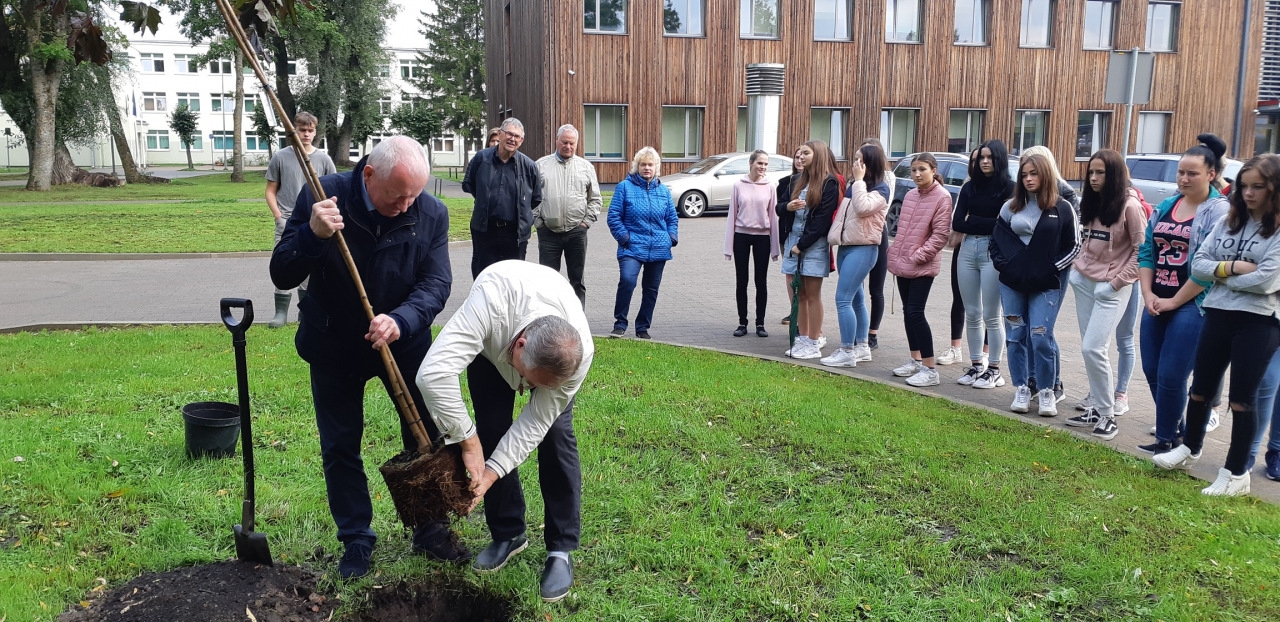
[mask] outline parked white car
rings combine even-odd
[[[1140,190],[1149,204],[1155,206],[1165,199],[1177,192],[1177,170],[1182,154],[1129,154],[1126,160],[1130,173],[1132,185]],[[1229,158],[1223,158],[1223,176],[1229,184],[1234,184],[1236,176],[1243,165],[1241,161]]]
[[[680,172],[661,176],[660,181],[669,188],[680,216],[692,218],[700,216],[709,211],[728,211],[732,186],[748,173],[750,152],[736,152],[711,156],[691,165]],[[771,155],[766,176],[776,182],[792,173],[792,158],[780,155]]]

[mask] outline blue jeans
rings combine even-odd
[[[1143,311],[1140,335],[1142,366],[1155,404],[1156,420],[1156,439],[1161,442],[1170,442],[1183,431],[1183,417],[1188,395],[1188,381],[1194,365],[1196,350],[1204,320],[1195,302],[1188,302],[1175,310],[1164,312],[1155,317]]]
[[[870,325],[870,315],[866,305],[863,284],[878,259],[878,246],[868,245],[840,246],[837,253],[838,279],[835,296],[835,303],[840,331],[842,348],[850,348],[856,343],[864,343],[868,341]]]
[[[1280,387],[1280,350],[1273,356],[1260,384],[1255,404],[1255,412],[1257,416],[1257,428],[1249,458],[1251,464],[1256,457],[1269,427],[1270,435],[1267,446],[1268,451],[1280,451],[1280,409],[1276,399],[1277,392]]]
[[[1056,343],[1053,330],[1064,290],[1060,289],[1031,293],[1024,293],[1001,284],[1001,302],[1005,313],[1006,335],[1010,376],[1014,386],[1025,386],[1033,367],[1037,379],[1056,378]],[[1040,389],[1052,388],[1051,383],[1039,384]]]
[[[1142,303],[1141,291],[1138,284],[1130,285],[1131,293],[1128,305],[1117,326],[1115,333],[1117,348],[1119,355],[1117,362],[1115,393],[1127,393],[1136,360],[1135,349],[1135,330]]]
[[[625,330],[628,326],[629,306],[642,266],[645,272],[641,281],[642,299],[635,323],[635,331],[640,332],[647,332],[650,326],[666,261],[641,262],[633,257],[618,258],[620,270],[620,279],[617,291],[614,312],[615,321],[614,329]]]

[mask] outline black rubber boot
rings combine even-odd
[[[292,295],[291,293],[275,293],[275,315],[273,319],[269,321],[268,326],[272,328],[278,328],[284,326],[287,321],[288,310]]]

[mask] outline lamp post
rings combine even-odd
[[[3,133],[6,147],[6,173],[11,167],[11,144],[12,128],[6,126]]]

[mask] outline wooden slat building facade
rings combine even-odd
[[[955,0],[924,0],[920,43],[886,43],[886,0],[851,0],[851,27],[848,41],[814,41],[815,0],[780,0],[778,39],[743,38],[740,34],[740,0],[702,0],[705,36],[665,36],[662,0],[626,1],[626,34],[584,33],[584,0],[485,0],[488,114],[491,125],[510,115],[521,119],[527,131],[523,151],[535,158],[553,151],[554,130],[565,122],[583,128],[585,104],[626,105],[626,145],[623,159],[594,160],[602,183],[624,178],[630,155],[646,144],[662,150],[662,106],[695,106],[704,108],[700,156],[735,151],[740,107],[746,105],[745,67],[753,63],[785,64],[786,83],[781,102],[778,152],[788,154],[810,137],[811,107],[849,108],[845,144],[858,145],[865,137],[880,137],[883,108],[918,109],[913,151],[946,151],[951,109],[984,110],[981,137],[1012,141],[1017,110],[1049,110],[1044,142],[1055,154],[1066,178],[1081,179],[1086,165],[1075,158],[1079,111],[1110,111],[1105,146],[1121,149],[1125,106],[1104,104],[1108,51],[1083,49],[1086,0],[1054,0],[1051,48],[1020,48],[1022,0],[989,0],[986,45],[954,45]],[[1177,152],[1193,145],[1195,135],[1209,130],[1224,138],[1237,158],[1253,155],[1253,103],[1257,101],[1265,1],[1252,1],[1252,28],[1244,33],[1244,0],[1186,0],[1180,3],[1176,52],[1156,53],[1153,98],[1137,110],[1169,112],[1166,147]],[[1115,4],[1114,49],[1144,48],[1149,0],[1118,0]],[[1242,135],[1234,136],[1242,42],[1247,40]],[[664,173],[681,165],[667,164]]]

